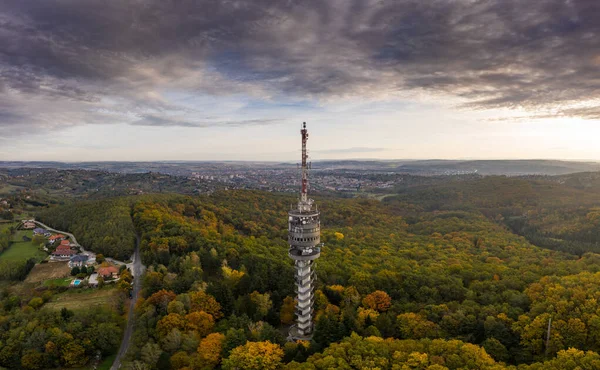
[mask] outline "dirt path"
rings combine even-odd
[[[136,245],[134,253],[132,265],[133,265],[132,272],[136,278],[134,278],[132,299],[130,304],[127,322],[127,327],[126,327],[119,351],[111,367],[111,370],[116,370],[120,368],[121,364],[121,360],[126,353],[129,347],[131,337],[133,332],[134,320],[134,309],[139,293],[141,286],[141,276],[144,267],[143,267],[139,253],[140,235],[136,236]]]

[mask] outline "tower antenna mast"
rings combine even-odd
[[[301,201],[307,202],[308,200],[308,159],[307,148],[308,132],[306,128],[306,122],[304,122],[302,126],[301,132],[302,140],[302,161],[301,165],[302,171],[302,180],[301,197]]]
[[[290,210],[288,214],[289,218],[288,238],[289,248],[289,257],[294,260],[296,290],[297,294],[296,301],[296,324],[290,328],[289,340],[308,340],[312,338],[314,325],[313,319],[314,290],[316,281],[315,266],[315,260],[320,257],[320,213],[316,208],[312,210],[313,200],[308,198],[308,173],[309,167],[307,149],[308,132],[304,121],[301,128],[302,144],[302,160],[301,164],[302,176],[302,183],[300,196],[297,209]]]

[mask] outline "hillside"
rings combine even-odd
[[[38,214],[45,222],[72,231],[92,249],[110,256],[130,255],[135,232],[141,236],[141,255],[147,270],[142,281],[142,296],[136,308],[136,327],[125,365],[134,368],[215,368],[234,368],[251,360],[248,353],[270,353],[274,366],[295,369],[359,368],[380,364],[381,369],[418,362],[422,368],[439,365],[451,369],[467,368],[502,369],[514,366],[525,369],[556,368],[561,361],[584,363],[598,361],[597,323],[600,319],[593,307],[600,284],[600,255],[596,253],[599,200],[595,174],[586,173],[566,176],[490,177],[465,177],[395,188],[383,201],[361,198],[315,197],[322,215],[322,255],[317,264],[318,289],[315,295],[316,332],[312,343],[286,343],[284,334],[293,319],[293,263],[287,256],[287,211],[295,196],[255,191],[219,191],[209,195],[152,194],[87,201],[71,201],[59,207],[50,203]],[[13,293],[9,288],[3,297],[5,318],[17,313]],[[32,350],[31,344],[15,344],[10,350],[23,356]],[[549,317],[552,317],[552,339],[544,345]],[[52,303],[41,308],[52,311]],[[344,354],[352,349],[352,359]]]

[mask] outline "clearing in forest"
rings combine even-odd
[[[38,246],[34,245],[31,241],[20,241],[18,242],[13,242],[7,250],[0,254],[0,261],[20,261],[27,260],[31,258],[35,258],[38,262],[44,259],[48,255],[42,251],[40,251]]]
[[[51,309],[58,310],[65,308],[72,310],[83,309],[101,306],[105,306],[113,308],[117,299],[118,289],[115,287],[104,287],[100,289],[94,288],[74,288],[62,293],[56,295],[52,297],[51,301],[45,304],[44,307]]]
[[[54,262],[39,264],[33,267],[31,271],[28,275],[25,281],[27,283],[35,283],[53,279],[65,278],[70,276],[71,269],[69,268],[67,260],[63,262]]]

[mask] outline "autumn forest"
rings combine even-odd
[[[240,190],[193,196],[164,193],[93,200],[77,199],[39,207],[35,217],[48,225],[77,234],[81,243],[104,256],[126,259],[131,255],[139,235],[141,258],[146,267],[135,312],[135,327],[124,364],[128,369],[451,369],[600,369],[600,177],[595,173],[549,177],[474,177],[424,186],[397,187],[389,194],[363,194],[349,199],[323,194],[314,196],[321,212],[323,252],[317,263],[318,284],[315,299],[316,326],[313,342],[287,342],[287,328],[294,322],[294,298],[293,263],[287,257],[287,211],[296,198],[292,195]],[[81,359],[116,353],[124,321],[122,313],[100,309],[81,311],[54,311],[44,304],[54,290],[31,292],[26,301],[21,294],[5,286],[0,297],[0,367],[29,369],[83,366],[70,353]],[[29,301],[37,297],[42,299],[33,306]]]

